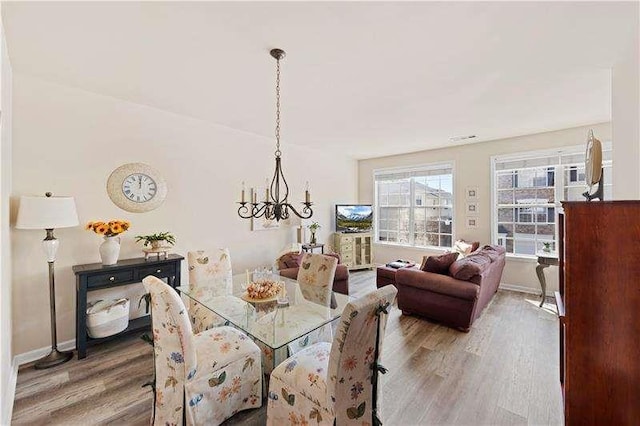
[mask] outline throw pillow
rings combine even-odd
[[[296,268],[300,266],[300,260],[302,256],[301,254],[296,252],[292,252],[281,256],[278,263],[283,263],[285,268]]]
[[[461,259],[476,251],[479,246],[479,242],[475,242],[469,243],[464,240],[456,240],[452,248],[452,252],[459,252],[459,258]]]
[[[448,275],[450,266],[455,262],[459,255],[459,253],[455,252],[450,252],[442,255],[436,256],[428,256],[423,257],[423,263],[420,270],[439,274]]]
[[[425,272],[426,262],[429,256],[423,256],[421,264],[419,269]]]
[[[465,256],[471,252],[472,245],[465,242],[466,241],[460,240],[456,240],[452,248],[452,252],[456,252],[460,254],[459,255],[460,259],[464,258]]]

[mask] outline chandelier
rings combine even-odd
[[[242,188],[240,206],[238,209],[238,215],[246,219],[263,217],[268,220],[287,220],[290,216],[290,212],[303,219],[307,219],[311,217],[313,213],[311,206],[309,187],[307,181],[302,211],[298,212],[288,201],[289,188],[283,173],[281,163],[280,136],[280,60],[285,57],[285,52],[280,49],[272,49],[269,54],[276,59],[276,119],[275,134],[276,140],[275,161],[275,171],[271,183],[266,187],[264,201],[258,202],[256,190],[252,189],[251,202],[247,202],[245,198],[245,192],[244,181]]]

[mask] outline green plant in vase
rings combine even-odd
[[[552,243],[550,242],[544,242],[543,245],[543,251],[548,253],[551,252],[551,247]]]
[[[318,229],[321,229],[321,225],[317,222],[313,222],[312,224],[308,225],[308,229],[310,230],[311,234],[310,244],[316,244],[317,242],[316,237],[316,233]]]
[[[145,247],[149,246],[153,249],[157,249],[161,248],[164,244],[175,245],[176,241],[175,236],[169,232],[155,233],[157,234],[144,235],[136,236],[136,242],[142,242]]]

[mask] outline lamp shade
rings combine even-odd
[[[21,229],[51,229],[78,226],[79,222],[76,210],[75,202],[73,197],[57,197],[49,196],[45,197],[37,196],[21,196],[16,224],[16,228]]]

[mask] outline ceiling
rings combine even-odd
[[[481,141],[610,120],[610,69],[631,42],[638,28],[638,3],[587,2],[523,3],[447,2],[335,2],[247,2],[57,3],[3,2],[4,23],[13,71],[265,136],[273,135],[275,62],[267,52],[277,46],[288,52],[282,64],[282,138],[284,151],[289,143],[322,149],[334,148],[356,158],[367,158],[452,145],[448,137],[473,134]]]

